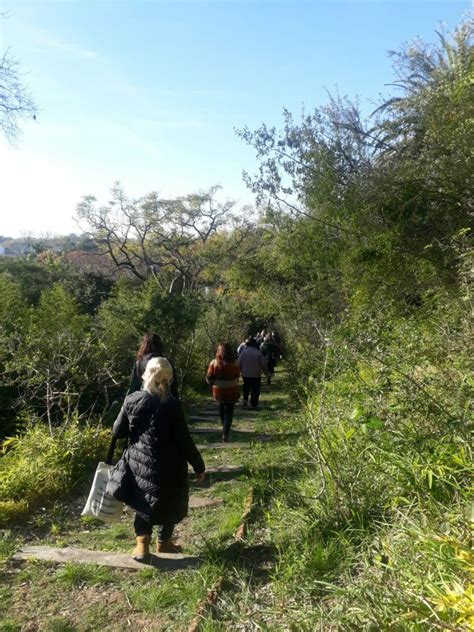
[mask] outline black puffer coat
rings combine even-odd
[[[113,428],[113,436],[119,439],[129,437],[129,444],[121,458],[112,470],[107,486],[107,492],[131,507],[140,515],[153,524],[162,524],[166,522],[177,523],[185,517],[188,511],[189,489],[187,466],[188,461],[196,473],[202,473],[206,470],[203,460],[190,435],[180,403],[173,398],[163,404],[158,397],[145,391],[140,391],[127,396]]]

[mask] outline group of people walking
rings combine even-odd
[[[204,481],[205,463],[190,434],[179,398],[175,370],[164,354],[163,344],[158,334],[148,333],[142,340],[133,369],[128,392],[112,430],[113,439],[126,439],[127,443],[119,460],[110,472],[106,492],[136,511],[134,523],[137,543],[131,555],[137,560],[145,562],[150,554],[150,545],[154,526],[158,527],[156,550],[160,553],[179,553],[182,549],[173,540],[174,527],[187,515],[189,498],[188,463],[192,466],[198,483]],[[222,440],[227,443],[232,424],[235,404],[240,396],[239,376],[243,381],[243,405],[258,409],[262,372],[270,380],[274,370],[276,341],[264,331],[261,339],[250,337],[235,353],[228,342],[219,343],[215,357],[208,366],[206,381],[211,385],[213,398],[219,405],[219,412],[222,424]]]
[[[267,334],[265,330],[256,337],[250,337],[237,348],[237,358],[229,342],[219,344],[215,357],[210,363],[207,371],[206,380],[211,386],[214,400],[219,404],[219,409],[222,426],[222,440],[227,443],[233,419],[234,407],[240,396],[239,375],[243,379],[243,398],[242,405],[246,408],[249,404],[253,409],[258,410],[261,387],[262,374],[266,374],[269,385],[274,372],[277,358],[281,353],[281,342],[277,347],[276,334]]]

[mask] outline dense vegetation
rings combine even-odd
[[[166,201],[153,194],[131,201],[117,185],[109,205],[99,208],[93,198],[84,198],[77,210],[94,247],[81,255],[42,253],[29,259],[2,261],[0,314],[1,410],[4,434],[20,433],[15,440],[6,439],[1,464],[0,520],[8,522],[35,505],[29,477],[17,477],[27,461],[33,468],[34,446],[51,446],[40,450],[46,491],[48,473],[67,472],[63,489],[73,489],[86,453],[98,444],[90,438],[123,395],[138,339],[146,329],[161,333],[188,396],[201,387],[203,371],[219,339],[238,340],[268,323],[283,333],[293,397],[301,403],[303,438],[294,450],[292,475],[272,475],[260,483],[274,488],[263,518],[278,555],[272,583],[288,626],[308,630],[329,622],[337,629],[468,629],[473,597],[467,578],[472,565],[468,536],[469,476],[472,472],[469,436],[472,388],[472,294],[472,169],[469,156],[474,142],[472,93],[473,59],[471,22],[466,20],[452,37],[440,36],[436,45],[413,44],[394,55],[396,94],[385,100],[369,118],[355,104],[339,97],[297,120],[285,111],[283,128],[242,129],[238,134],[255,148],[261,164],[257,176],[245,174],[260,206],[257,219],[215,201],[215,191]],[[65,451],[58,456],[52,446],[56,441]]]

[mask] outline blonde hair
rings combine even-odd
[[[173,380],[173,369],[171,364],[165,357],[156,357],[150,359],[147,363],[143,377],[143,388],[153,394],[157,395],[163,403],[170,399],[170,386]]]

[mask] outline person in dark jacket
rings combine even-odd
[[[136,534],[136,546],[131,555],[141,562],[147,558],[154,524],[158,526],[157,552],[176,553],[182,549],[172,542],[174,526],[186,516],[188,511],[189,489],[187,464],[190,463],[197,475],[197,482],[203,482],[205,467],[204,462],[189,433],[181,405],[170,393],[173,374],[172,366],[166,358],[157,357],[149,360],[143,376],[144,389],[127,396],[113,427],[113,436],[118,439],[128,437],[129,443],[121,458],[112,470],[107,485],[107,492],[136,511],[134,526]]]
[[[266,329],[264,329],[260,332],[256,334],[255,339],[257,343],[257,348],[260,348],[261,345],[264,341],[265,337],[267,334],[267,333]]]
[[[212,387],[212,392],[214,400],[219,403],[219,408],[222,425],[222,438],[223,442],[228,442],[230,430],[232,425],[235,402],[239,399],[239,382],[240,370],[238,364],[235,359],[230,343],[220,343],[217,350],[215,358],[209,365],[206,376],[206,380]]]
[[[127,395],[140,390],[142,386],[143,375],[148,362],[152,357],[160,357],[164,355],[164,346],[161,337],[155,333],[146,333],[143,338],[138,352],[136,361],[133,368]],[[173,381],[171,385],[171,394],[175,399],[179,399],[175,369],[172,366],[173,372]]]
[[[260,347],[260,351],[266,360],[267,370],[267,383],[270,384],[273,376],[278,356],[278,352],[277,347],[275,343],[271,334],[267,334],[263,342]]]

